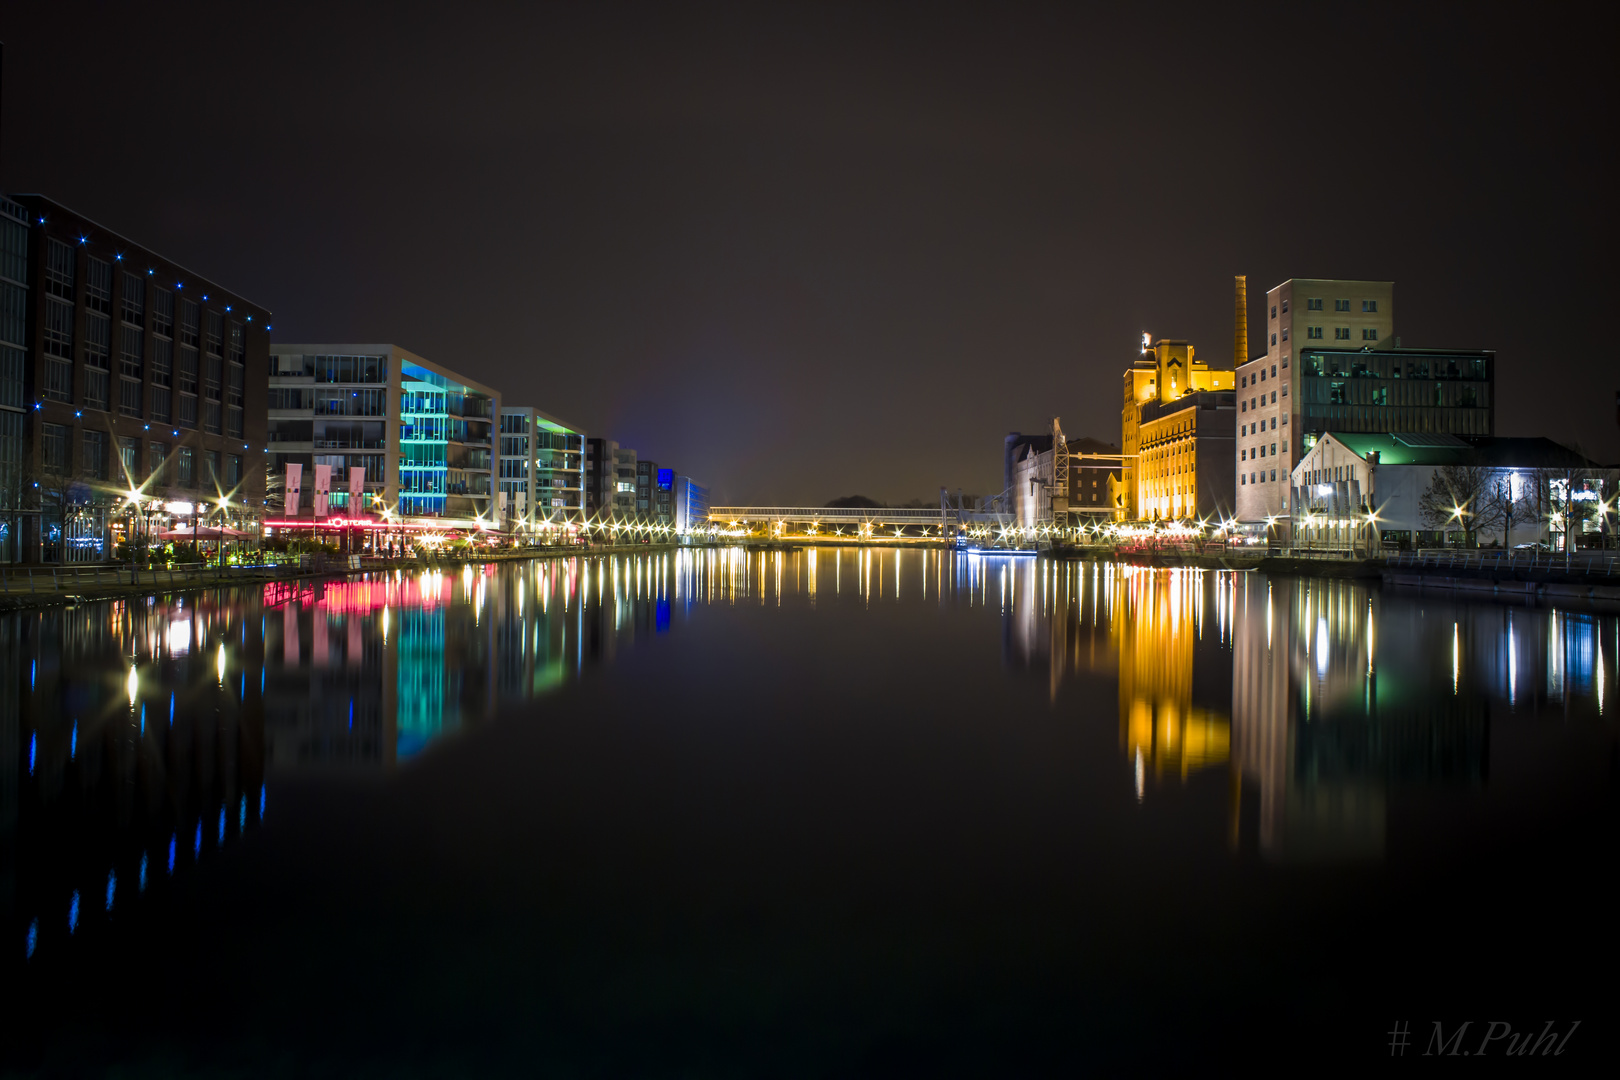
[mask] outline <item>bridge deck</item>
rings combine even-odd
[[[933,526],[944,522],[997,520],[997,515],[972,511],[942,510],[935,508],[892,508],[752,507],[710,507],[709,520],[718,523],[766,522],[815,523],[834,525],[888,524],[893,525],[911,524]]]

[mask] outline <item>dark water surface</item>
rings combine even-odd
[[[1156,1071],[1172,1063],[1389,1061],[1392,1024],[1408,1021],[1418,1057],[1435,1022],[1581,1023],[1564,1058],[1613,1059],[1620,618],[1381,591],[1356,583],[850,548],[788,553],[707,552],[540,562],[262,590],[231,590],[0,616],[0,816],[6,1071],[119,1075],[999,1076]]]

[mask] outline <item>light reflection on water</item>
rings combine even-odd
[[[699,606],[902,605],[999,621],[1006,667],[1044,675],[1051,707],[1074,709],[1073,679],[1111,677],[1117,689],[1118,762],[1140,802],[1212,770],[1229,778],[1229,840],[1279,860],[1378,859],[1387,843],[1389,794],[1402,784],[1475,790],[1489,784],[1492,716],[1550,714],[1584,724],[1613,713],[1620,624],[1615,616],[1392,595],[1362,583],[854,547],[789,552],[722,549],[498,564],[83,605],[0,617],[0,686],[15,688],[0,705],[6,922],[17,958],[37,958],[91,922],[118,919],[139,906],[117,890],[120,878],[148,894],[148,855],[162,868],[150,891],[261,825],[279,776],[385,770],[409,763],[447,735],[488,722],[505,704],[540,698],[641,640],[668,632]],[[1252,840],[1241,835],[1244,806],[1258,817]],[[78,903],[101,891],[105,905]]]

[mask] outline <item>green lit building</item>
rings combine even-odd
[[[499,474],[498,480],[504,521],[521,531],[583,523],[585,512],[585,431],[530,406],[507,406],[501,407]]]
[[[284,518],[313,520],[314,466],[331,467],[329,515],[366,516],[452,528],[499,527],[499,509],[495,481],[500,392],[394,345],[272,345],[271,349],[267,463],[272,506]],[[303,466],[302,494],[295,514],[286,506],[284,482],[291,464]],[[362,470],[364,506],[349,507],[349,480],[352,469]]]

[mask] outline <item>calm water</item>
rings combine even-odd
[[[794,553],[707,552],[517,564],[283,588],[219,591],[0,617],[0,818],[7,1068],[93,1073],[121,1061],[137,1075],[1041,1075],[1287,1055],[1387,1059],[1390,1022],[1583,1020],[1568,1054],[1607,1054],[1614,1044],[1612,867],[1620,789],[1620,620],[1612,613],[1552,610],[1385,592],[1354,583],[848,548]]]

